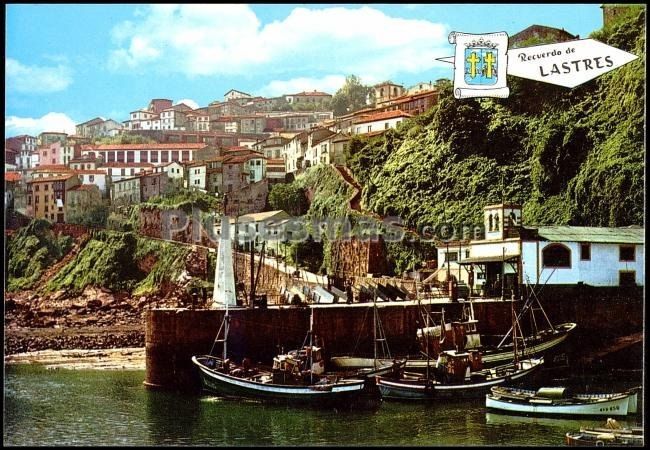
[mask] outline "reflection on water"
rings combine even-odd
[[[144,372],[46,370],[38,367],[13,366],[5,368],[4,441],[5,445],[194,445],[226,446],[321,445],[372,446],[505,445],[563,445],[565,432],[578,430],[582,426],[596,426],[604,424],[603,419],[579,420],[509,416],[486,411],[483,400],[416,404],[384,402],[377,408],[347,411],[294,408],[248,401],[228,400],[213,396],[150,391],[143,387]],[[639,424],[632,417],[618,422],[630,426]]]

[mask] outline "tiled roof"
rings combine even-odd
[[[72,174],[54,176],[37,178],[33,178],[29,181],[27,183],[47,182],[56,181],[61,181],[66,180],[76,175]]]
[[[41,165],[34,168],[33,169],[34,172],[56,171],[62,171],[69,172],[73,169],[71,169],[65,165]]]
[[[21,175],[19,172],[15,172],[11,171],[9,172],[5,172],[5,177],[4,175],[5,181],[13,182],[18,181],[21,179]]]
[[[251,159],[266,159],[263,155],[257,154],[248,154],[244,155],[239,155],[227,157],[225,161],[224,162],[228,164],[237,164],[245,162]]]
[[[630,244],[643,244],[644,240],[645,228],[627,227],[614,228],[602,227],[559,226],[539,226],[537,229],[538,236],[549,241],[564,242],[580,242]]]
[[[207,144],[203,143],[156,143],[152,144],[113,144],[91,145],[84,145],[80,148],[87,151],[96,150],[181,150],[202,149],[208,146]]]
[[[394,110],[392,111],[387,111],[379,113],[369,115],[360,119],[356,124],[367,123],[381,120],[385,120],[390,119],[402,117],[409,118],[414,116],[410,114],[399,110]]]
[[[91,174],[106,175],[106,171],[101,170],[97,169],[98,170],[73,170],[73,173],[78,174]]]

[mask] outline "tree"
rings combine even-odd
[[[373,99],[374,95],[372,87],[361,84],[360,78],[355,75],[350,75],[346,77],[345,84],[336,92],[331,101],[331,105],[335,116],[339,116],[365,108],[369,106],[368,101]]]
[[[274,210],[284,210],[294,216],[299,216],[305,214],[309,208],[309,204],[303,189],[292,183],[290,184],[277,184],[273,185],[269,194],[268,199],[270,207]]]

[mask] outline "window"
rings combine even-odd
[[[124,151],[117,151],[116,154],[116,161],[119,162],[124,162]]]
[[[140,151],[140,162],[148,162],[148,151]]]
[[[469,258],[470,256],[470,252],[469,250],[465,250],[465,258]]]
[[[38,192],[40,188],[41,187],[37,184],[35,188],[35,191]]]
[[[151,154],[151,163],[157,163],[158,161],[158,152],[153,151]]]
[[[367,130],[367,132],[371,132],[372,128],[372,125],[368,125]]]
[[[635,246],[631,245],[621,245],[619,248],[619,260],[622,261],[635,261]]]
[[[45,212],[48,212],[49,208],[47,204],[45,206]]]
[[[161,154],[161,161],[162,163],[166,163],[169,162],[169,152],[167,151],[162,151]]]
[[[126,170],[127,169],[123,168],[121,170],[121,176],[125,176],[126,174]]]
[[[172,151],[172,160],[175,161],[179,161],[179,152],[177,151]]]
[[[49,185],[47,184],[44,185],[44,190],[47,191],[48,191],[49,187]]]
[[[636,286],[636,272],[634,271],[619,271],[619,286]]]
[[[562,244],[550,244],[542,250],[543,267],[567,268],[571,268],[571,250]]]
[[[136,152],[132,151],[128,151],[127,154],[127,162],[134,162],[135,155],[133,154]]]
[[[389,122],[386,122],[385,125],[385,129],[389,129]]]
[[[581,243],[580,246],[581,257],[579,258],[582,260],[591,260],[590,249],[590,244],[588,243]]]
[[[130,169],[130,174],[131,176],[135,175],[135,169],[133,168]]]
[[[454,262],[458,260],[458,252],[446,252],[445,255],[445,262]]]

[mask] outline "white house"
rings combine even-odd
[[[353,134],[364,134],[378,132],[387,130],[391,128],[395,129],[399,125],[404,121],[412,117],[411,114],[398,110],[392,110],[373,114],[369,114],[356,120],[353,126]]]
[[[163,165],[157,167],[155,171],[162,171],[167,173],[169,179],[178,179],[185,180],[185,166],[177,161],[173,161],[173,162]]]
[[[285,167],[286,173],[293,173],[304,168],[304,163],[308,145],[308,132],[305,131],[296,135],[288,142],[284,145],[283,152],[283,158],[285,161]]]
[[[77,174],[81,183],[81,184],[92,185],[96,185],[104,198],[108,197],[110,193],[110,175],[108,170],[104,169],[91,169],[85,170],[74,170],[73,173]]]
[[[330,160],[329,156],[332,145],[331,139],[336,135],[336,133],[326,128],[312,129],[308,134],[308,138],[307,149],[305,155],[306,166],[309,167],[321,164],[329,164]]]
[[[187,187],[190,189],[197,189],[205,191],[206,189],[206,183],[207,163],[201,161],[186,164],[185,169],[187,176]]]
[[[230,90],[224,94],[224,101],[236,100],[241,99],[249,99],[253,97],[250,94],[240,91],[233,89]]]
[[[617,227],[541,226],[535,227],[521,226],[521,206],[514,204],[500,204],[484,207],[484,237],[477,239],[456,240],[438,245],[438,280],[442,281],[451,276],[467,284],[474,293],[495,297],[508,297],[518,290],[518,286],[529,285],[614,287],[631,285],[644,286],[644,229],[640,227]]]
[[[100,169],[105,171],[113,184],[124,179],[134,177],[145,170],[153,170],[153,165],[150,163],[134,163],[112,162],[103,165]]]

